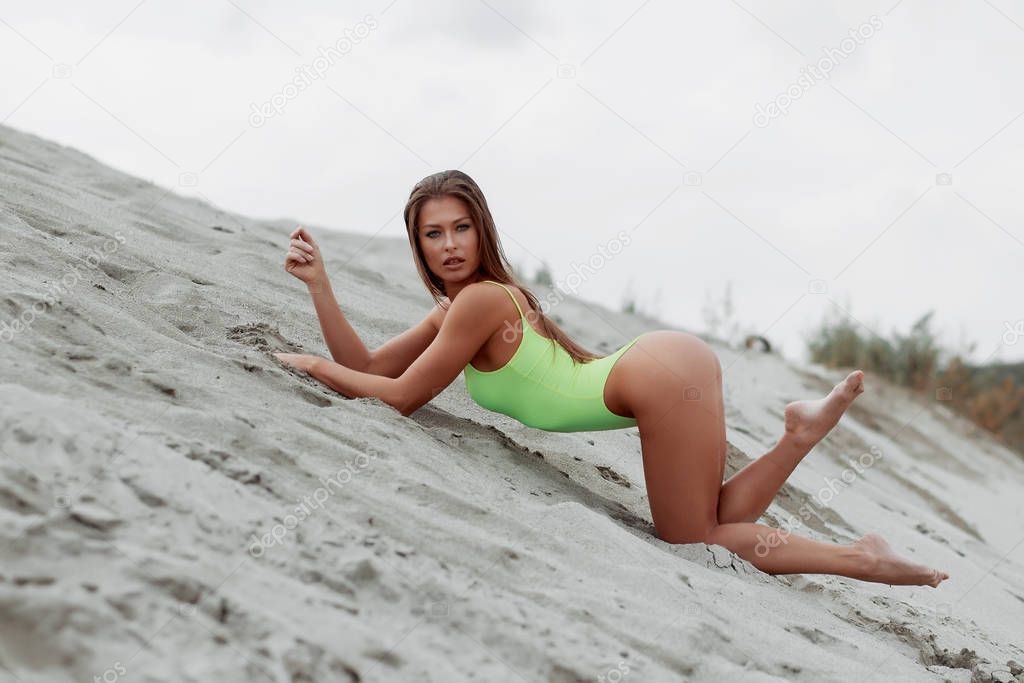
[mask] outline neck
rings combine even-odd
[[[449,300],[453,302],[459,291],[470,284],[488,279],[479,273],[475,273],[473,277],[466,280],[454,283],[446,283],[445,290],[445,294],[449,299]]]

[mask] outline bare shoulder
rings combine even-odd
[[[477,308],[493,306],[498,301],[502,298],[508,298],[500,287],[496,287],[486,282],[481,281],[470,284],[463,288],[455,299],[461,303],[459,308],[465,308],[470,307]]]
[[[454,312],[457,318],[464,321],[473,321],[477,324],[487,324],[493,322],[495,326],[502,320],[508,317],[508,309],[515,310],[507,293],[500,288],[484,282],[475,282],[463,288],[458,294],[445,313],[446,317]]]
[[[461,317],[476,318],[480,320],[484,320],[497,310],[501,310],[501,300],[508,300],[508,296],[497,287],[491,286],[483,282],[475,282],[462,289],[455,299],[458,303],[457,308]],[[439,331],[441,326],[455,304],[447,297],[443,297],[440,304],[436,304],[429,315],[430,319]]]

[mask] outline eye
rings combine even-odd
[[[440,231],[436,230],[432,230],[424,234],[424,236],[433,239],[434,235],[439,233]],[[457,228],[462,228],[464,227],[469,230],[472,226],[470,224],[465,223],[457,225]]]

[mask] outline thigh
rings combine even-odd
[[[699,338],[685,333],[651,333],[652,338],[634,358],[623,374],[623,395],[638,422],[648,496],[653,520],[658,536],[667,542],[682,543],[702,541],[717,523],[717,508],[725,462],[725,427],[720,364],[713,350]],[[634,347],[647,340],[645,335]]]

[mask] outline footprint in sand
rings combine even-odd
[[[631,483],[628,479],[611,468],[606,466],[596,466],[596,468],[604,479],[611,482],[626,488],[631,488]]]

